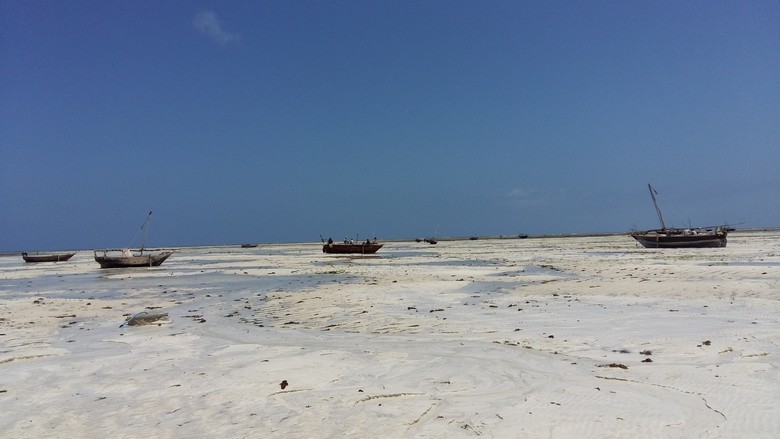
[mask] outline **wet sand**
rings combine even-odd
[[[181,249],[159,268],[99,270],[91,252],[80,252],[68,262],[26,265],[20,258],[0,257],[0,431],[8,437],[475,437],[772,437],[780,430],[780,243],[778,232],[735,232],[724,249],[642,249],[629,236],[495,240],[386,243],[376,256],[348,257],[322,254],[320,244]],[[140,312],[167,313],[167,318],[147,325],[127,326],[124,321]]]

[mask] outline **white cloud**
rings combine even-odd
[[[520,188],[513,188],[508,194],[508,196],[513,198],[516,197],[522,197],[526,196],[529,192],[528,190]]]
[[[544,204],[547,198],[548,198],[544,192],[538,189],[532,188],[515,188],[505,195],[511,205],[522,206],[538,206]]]
[[[194,27],[200,32],[204,33],[218,43],[223,45],[231,42],[240,40],[240,36],[236,34],[230,33],[223,30],[219,20],[214,12],[204,10],[198,13],[194,19],[193,22]]]

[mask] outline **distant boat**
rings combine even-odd
[[[254,248],[258,246],[258,244],[243,244],[242,243],[241,248]]]
[[[174,253],[173,251],[153,251],[145,250],[146,239],[148,234],[149,224],[151,220],[152,212],[150,211],[144,223],[141,228],[144,232],[144,238],[143,243],[140,249],[136,251],[125,249],[112,249],[94,250],[94,259],[100,264],[100,268],[152,267],[161,265],[164,261]]]
[[[652,199],[661,225],[660,229],[632,232],[631,236],[646,248],[705,248],[726,247],[727,241],[727,233],[735,229],[724,225],[720,226],[715,226],[683,228],[672,228],[666,227],[659,207],[655,195],[658,193],[648,184],[649,191]]]
[[[434,231],[434,234],[427,238],[423,238],[425,239],[421,240],[429,244],[433,245],[437,244],[438,241],[434,237],[438,234],[438,230],[439,226],[437,225]]]
[[[31,263],[46,262],[55,262],[66,261],[76,254],[74,253],[48,254],[29,254],[23,251],[22,256],[25,262]]]
[[[524,239],[528,238],[528,235],[526,234],[519,234],[518,237],[520,239]]]
[[[335,243],[330,239],[324,243],[322,251],[329,254],[375,254],[383,245],[375,241],[366,240],[365,242],[357,243],[345,239],[344,243]]]

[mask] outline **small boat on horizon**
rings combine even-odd
[[[29,254],[23,251],[22,256],[25,262],[31,263],[48,262],[55,262],[68,261],[76,253],[45,254]]]
[[[716,226],[681,228],[671,228],[666,226],[655,196],[656,192],[649,183],[648,186],[661,226],[660,229],[633,232],[629,234],[645,248],[709,248],[726,247],[728,232],[735,229],[726,225]]]
[[[345,239],[343,243],[335,243],[330,237],[327,242],[324,243],[322,249],[323,253],[334,254],[373,254],[383,247],[383,244],[377,242],[376,237],[373,241],[368,239],[364,242],[357,242]]]
[[[241,248],[254,248],[258,246],[258,244],[250,244],[246,243],[248,244],[243,244],[242,243]]]

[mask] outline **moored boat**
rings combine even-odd
[[[713,227],[711,228],[696,228],[682,229],[668,228],[636,232],[632,233],[631,236],[646,248],[697,248],[726,247],[727,239],[728,229],[723,227]]]
[[[656,192],[649,183],[648,188],[656,210],[661,227],[660,229],[633,232],[629,235],[646,248],[701,248],[726,247],[727,241],[727,233],[735,229],[725,225],[716,226],[681,228],[670,228],[666,226],[655,196]]]
[[[147,240],[149,225],[153,213],[150,211],[139,232],[144,230],[144,236],[143,243],[140,249],[136,251],[125,249],[99,249],[94,250],[94,255],[95,261],[99,263],[101,269],[106,268],[150,267],[159,266],[169,257],[175,252],[164,250],[157,250],[151,251],[144,248]]]
[[[22,256],[25,262],[31,263],[46,262],[55,262],[66,261],[76,254],[74,253],[46,254],[29,254],[23,251]]]
[[[100,268],[117,268],[140,267],[153,267],[161,265],[167,258],[173,254],[173,251],[161,251],[151,252],[141,249],[136,252],[126,249],[106,249],[102,250],[94,250],[94,255],[96,262],[100,263]]]
[[[322,252],[330,254],[373,254],[383,247],[383,244],[379,243],[375,240],[367,240],[364,242],[357,243],[353,241],[346,240],[342,243],[336,243],[331,239],[327,239],[329,240],[323,244]]]

